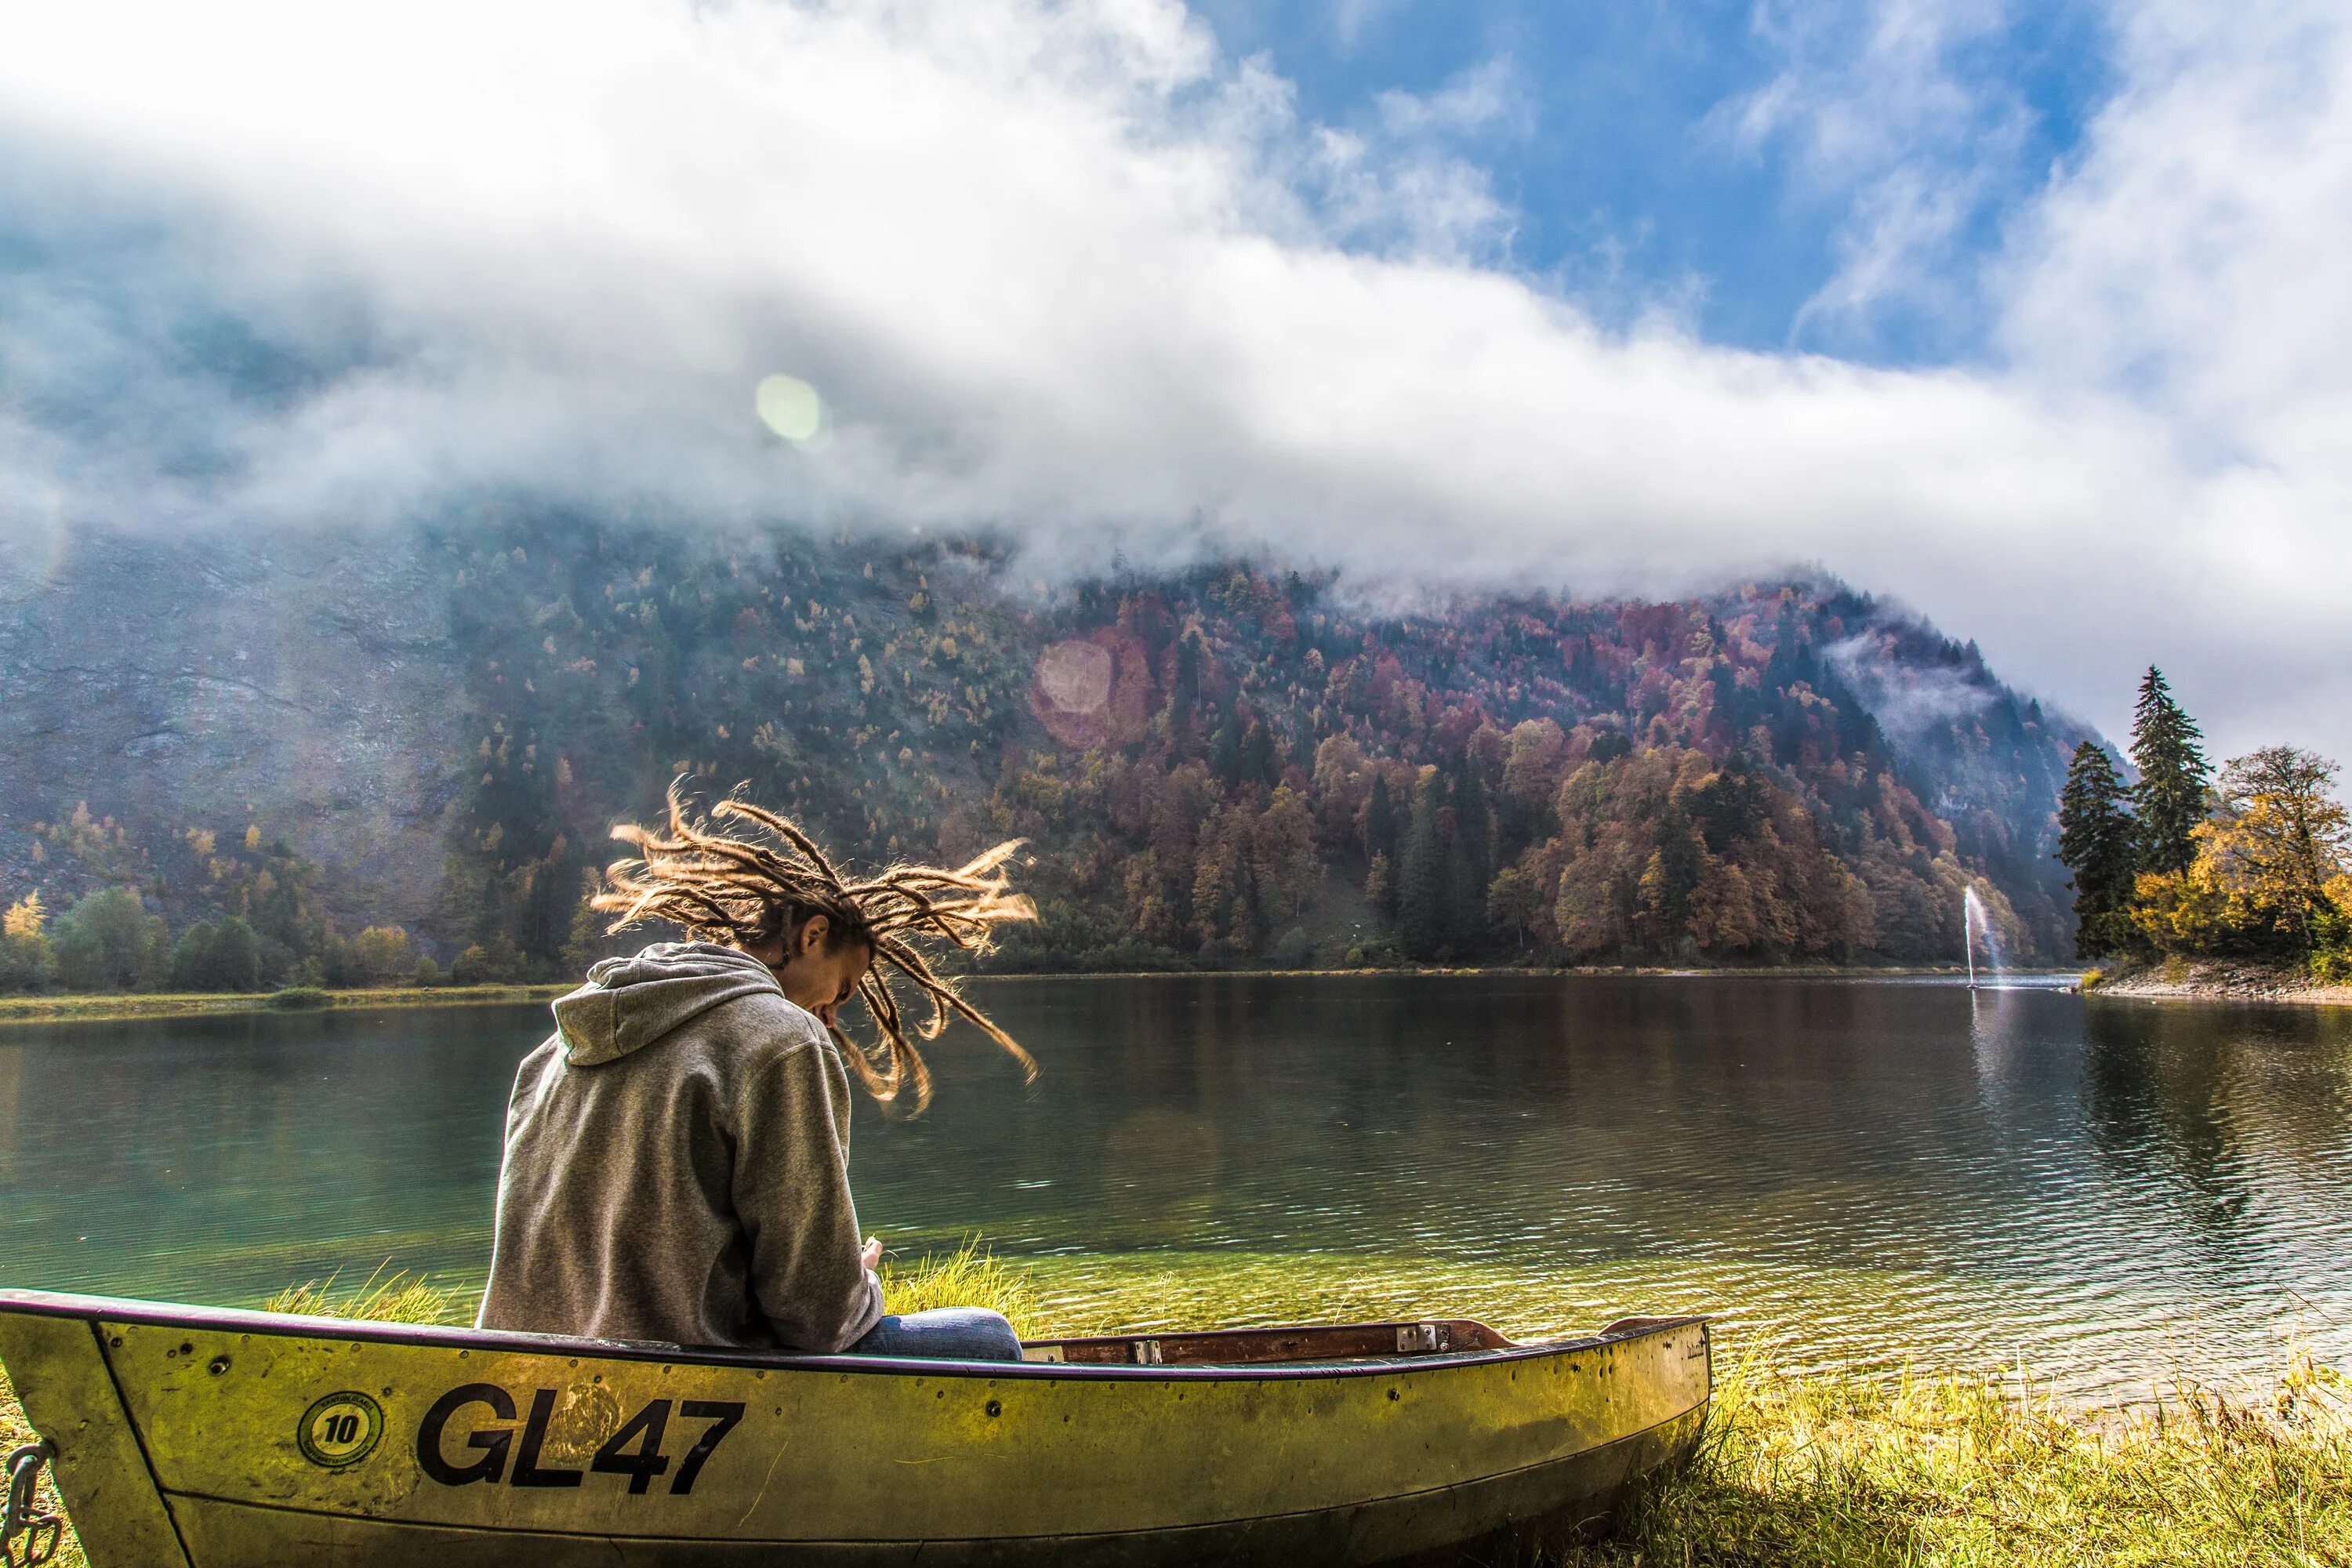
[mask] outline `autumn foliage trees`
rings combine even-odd
[[[2352,979],[2352,820],[2334,792],[2337,765],[2301,748],[2275,744],[2231,760],[2214,776],[2197,726],[2179,706],[2159,672],[2151,668],[2143,682],[2136,711],[2132,753],[2141,779],[2127,789],[2105,755],[2089,743],[2078,749],[2062,800],[2060,856],[2074,874],[2079,948],[2086,954],[2257,958],[2307,965],[2326,979]]]
[[[382,976],[407,963],[459,980],[559,977],[615,945],[583,910],[617,821],[642,818],[674,778],[707,798],[738,787],[797,816],[851,860],[959,859],[1005,837],[1024,837],[1039,914],[992,962],[1035,969],[1434,963],[1952,962],[1961,951],[1961,893],[1976,886],[2016,956],[2060,955],[2069,930],[2049,840],[2061,776],[2079,731],[2000,688],[1965,648],[1831,583],[1760,584],[1681,603],[1584,603],[1529,595],[1400,608],[1364,603],[1340,584],[1240,563],[1049,590],[982,542],[880,544],[751,531],[729,537],[523,517],[447,534],[448,636],[467,683],[447,781],[439,905],[401,931],[298,858],[197,828],[149,834],[153,866],[83,870],[82,885],[162,886],[178,933],[205,922],[184,967],[245,971],[244,924],[259,976]],[[93,837],[87,857],[130,852]]]
[[[1186,599],[1130,592],[1109,608],[1119,625],[1182,627],[1164,644],[1160,709],[1130,745],[1079,754],[1028,751],[1002,775],[991,806],[999,830],[1085,849],[1065,861],[1039,854],[1045,919],[1009,950],[1018,963],[1122,962],[1071,945],[1098,939],[1162,962],[1310,957],[1325,962],[1862,961],[1957,954],[1962,890],[1976,882],[2017,952],[2041,941],[2002,891],[1969,866],[1952,825],[1927,810],[1900,775],[1886,742],[1822,657],[1835,632],[1812,604],[1759,594],[1728,622],[1703,606],[1631,606],[1563,636],[1560,606],[1496,617],[1493,624],[1353,622],[1241,573]],[[1261,607],[1269,591],[1282,593],[1291,642],[1268,637],[1233,602]],[[2057,742],[2043,731],[2031,741],[2054,790]]]
[[[1353,603],[1332,584],[1239,565],[1045,593],[1008,584],[986,547],[947,543],[895,550],[781,536],[681,551],[668,534],[517,525],[492,540],[451,541],[453,626],[469,651],[477,737],[471,783],[454,814],[442,940],[543,973],[578,966],[608,945],[576,912],[610,821],[640,816],[673,776],[711,795],[739,786],[793,812],[852,858],[956,858],[1003,837],[1025,837],[1041,920],[1009,938],[996,963],[1023,969],[1426,962],[1948,960],[1959,952],[1960,889],[1977,880],[2020,953],[2059,951],[2065,935],[2043,837],[2072,735],[1995,686],[1966,655],[1832,585],[1753,586],[1702,603],[1580,605],[1533,596],[1396,614]],[[1849,677],[1927,662],[1958,697],[1940,710],[1908,701],[1900,734],[1884,730]]]
[[[38,887],[18,897],[0,915],[0,994],[59,989],[75,992],[247,992],[289,985],[365,985],[410,982],[418,973],[418,954],[405,929],[380,924],[346,938],[327,911],[320,868],[253,822],[231,831],[191,826],[157,834],[152,842],[82,802],[62,821],[36,827],[36,860],[61,889],[79,891],[54,898]]]

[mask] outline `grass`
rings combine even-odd
[[[984,1307],[1002,1312],[1022,1338],[1042,1337],[1045,1332],[1038,1299],[1028,1279],[983,1250],[975,1237],[950,1252],[927,1254],[907,1266],[886,1260],[881,1271],[887,1312],[900,1315],[943,1307]]]
[[[1630,1497],[1611,1536],[1574,1553],[1557,1568],[2352,1568],[2352,1391],[2339,1373],[2299,1356],[2261,1397],[2224,1394],[2181,1380],[2155,1401],[2126,1408],[2070,1404],[2020,1371],[1975,1376],[1849,1372],[1788,1373],[1758,1350],[1720,1365],[1707,1433],[1692,1465]],[[992,1257],[975,1239],[883,1268],[886,1300],[894,1313],[954,1304],[993,1307],[1030,1337],[1047,1331],[1052,1306],[1024,1270]],[[285,1312],[440,1324],[470,1318],[472,1292],[382,1269],[352,1287],[314,1279],[277,1293],[265,1307]],[[0,1376],[0,1443],[28,1440],[21,1409]],[[71,1540],[59,1563],[83,1568]]]
[[[0,1458],[36,1437],[5,1371],[0,1371]],[[57,1568],[88,1568],[87,1560],[69,1521],[66,1528],[57,1556],[50,1561]],[[49,1472],[44,1469],[36,1508],[47,1512],[62,1512],[62,1505],[56,1493]]]
[[[1692,1466],[1631,1498],[1612,1536],[1570,1557],[1563,1568],[1646,1568],[1700,1563],[1732,1568],[1983,1568],[2029,1563],[2039,1568],[2216,1568],[2252,1564],[2328,1568],[2352,1564],[2352,1413],[2340,1375],[2299,1359],[2264,1400],[2238,1400],[2182,1382],[2154,1404],[2125,1410],[2067,1406],[2018,1373],[1974,1377],[1782,1376],[1758,1357],[1718,1377],[1708,1432]]]
[[[338,1275],[288,1287],[268,1297],[261,1305],[262,1311],[351,1320],[440,1325],[471,1323],[476,1303],[472,1294],[431,1283],[428,1278],[400,1272],[385,1277],[381,1267],[359,1286],[337,1292]]]
[[[517,984],[432,987],[397,986],[332,991],[299,986],[271,993],[122,993],[0,995],[0,1024],[240,1014],[276,1010],[441,1006],[550,1000],[572,988],[576,981],[558,984]],[[1176,973],[1182,974],[1216,973],[1230,977],[1327,975],[1541,973],[1654,974],[1789,977],[1826,976],[1872,978],[1958,973],[1951,965],[1870,968],[1831,966],[1727,967],[1694,970],[1608,966],[1530,971],[1466,967],[1294,971],[1250,970]],[[1083,976],[1056,973],[984,973],[974,977],[991,983],[1065,980]],[[1139,977],[1165,978],[1158,971]]]
[[[386,1008],[509,1003],[550,999],[572,988],[567,984],[503,984],[471,986],[391,987],[328,991],[299,986],[277,993],[182,994],[176,993],[120,993],[0,996],[0,1023],[29,1023],[249,1013],[293,1008]]]

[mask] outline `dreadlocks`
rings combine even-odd
[[[613,837],[635,847],[639,855],[607,868],[608,889],[591,897],[591,908],[616,913],[610,934],[648,920],[671,922],[694,938],[744,949],[791,937],[807,918],[822,913],[829,921],[828,947],[852,939],[867,944],[875,960],[856,988],[878,1034],[871,1047],[853,1043],[835,1025],[827,1027],[868,1090],[886,1102],[905,1092],[919,1111],[929,1100],[931,1074],[909,1036],[892,976],[909,982],[929,1005],[929,1016],[913,1031],[927,1042],[938,1037],[952,1016],[965,1018],[1015,1058],[1034,1080],[1035,1062],[1017,1043],[961,994],[954,981],[937,973],[919,945],[940,942],[973,953],[987,952],[1001,923],[1035,919],[1033,900],[1010,889],[1003,868],[1022,841],[1003,842],[956,869],[899,865],[861,880],[845,880],[811,837],[790,819],[737,798],[722,800],[701,821],[694,820],[675,785],[668,797],[666,832],[626,824],[614,827]],[[750,826],[745,837],[721,832],[712,819]]]

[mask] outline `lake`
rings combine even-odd
[[[2227,1005],[2146,1005],[2034,988],[1972,993],[1952,983],[1728,977],[1389,976],[996,980],[974,989],[1044,1066],[1035,1086],[969,1034],[935,1046],[937,1102],[915,1121],[865,1108],[852,1163],[865,1225],[903,1254],[974,1236],[1028,1271],[1057,1327],[1078,1329],[1395,1314],[1479,1316],[1521,1336],[1591,1329],[1620,1313],[1704,1310],[1794,1364],[2028,1365],[2071,1394],[2134,1398],[2179,1368],[2204,1377],[2267,1375],[2297,1342],[2344,1365],[2352,1351],[2352,1014]],[[537,1005],[0,1028],[0,1283],[240,1305],[340,1268],[347,1283],[384,1264],[478,1286],[486,1267],[502,1110],[514,1066],[547,1026]]]

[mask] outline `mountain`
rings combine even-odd
[[[2016,960],[2070,952],[2063,873],[2051,858],[2056,795],[2073,743],[2090,733],[2000,685],[1976,653],[1887,605],[1825,579],[1747,584],[1682,602],[1576,601],[1535,594],[1386,605],[1360,584],[1254,562],[1057,587],[1024,579],[992,543],[732,533],[493,511],[437,529],[165,541],[96,531],[0,585],[0,896],[39,889],[51,910],[100,885],[133,886],[171,925],[239,913],[263,931],[266,968],[283,979],[364,926],[404,925],[425,949],[489,972],[556,973],[601,947],[578,902],[615,819],[646,817],[674,777],[707,800],[737,786],[797,815],[850,858],[961,858],[1003,837],[1024,837],[1043,917],[996,961],[1018,968],[1431,961],[1950,962],[1960,952],[1960,890],[1977,880]]]

